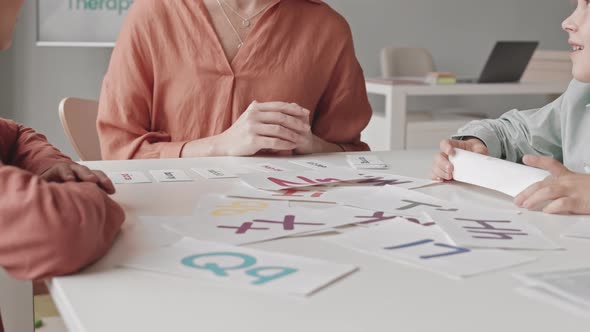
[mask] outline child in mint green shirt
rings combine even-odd
[[[453,180],[453,167],[447,157],[454,154],[454,148],[459,148],[548,170],[553,175],[546,179],[529,187],[515,198],[515,204],[530,209],[535,209],[546,202],[552,201],[542,210],[547,213],[559,213],[590,214],[590,175],[583,174],[590,165],[590,0],[579,0],[574,13],[563,22],[562,27],[569,35],[569,42],[572,47],[573,80],[564,94],[552,103],[540,109],[525,111],[513,110],[494,120],[473,121],[459,130],[458,134],[451,139],[443,140],[440,145],[441,152],[436,155],[432,168],[432,178],[439,180]]]

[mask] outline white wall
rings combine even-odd
[[[438,71],[450,71],[462,77],[478,77],[496,40],[539,40],[541,49],[568,50],[567,34],[561,30],[561,23],[574,9],[567,0],[365,0],[324,0],[347,18],[352,28],[355,41],[356,51],[367,77],[380,76],[378,53],[385,45],[410,45],[428,48],[432,51]],[[485,113],[492,117],[496,117],[511,108],[527,109],[541,106],[547,102],[546,97],[506,96],[501,98],[493,97],[438,97],[410,99],[409,109],[429,109],[437,106],[448,107],[461,106],[473,111]],[[374,109],[383,108],[383,101],[378,98],[370,98]]]
[[[25,4],[17,29],[12,51],[12,60],[10,64],[12,68],[13,77],[9,84],[13,84],[12,113],[13,119],[32,127],[48,136],[49,140],[69,155],[77,157],[66,139],[59,121],[57,108],[60,100],[67,96],[73,96],[96,99],[99,95],[102,78],[107,67],[111,51],[110,49],[70,48],[43,48],[35,46],[36,32],[35,13],[35,1],[27,0]],[[5,81],[2,86],[6,85]]]
[[[432,50],[439,70],[451,71],[460,75],[471,76],[478,75],[494,42],[501,39],[527,39],[540,40],[542,49],[567,49],[567,37],[560,29],[560,23],[570,12],[572,5],[566,0],[337,0],[326,0],[347,18],[353,30],[358,56],[367,76],[379,75],[378,52],[382,46],[392,44],[420,45]],[[62,131],[57,115],[57,105],[62,97],[71,96],[98,98],[101,81],[108,64],[110,49],[60,48],[39,48],[35,46],[35,1],[28,0],[16,31],[16,38],[12,54],[0,56],[0,97],[8,92],[13,97],[8,101],[2,97],[2,109],[13,108],[13,118],[37,129],[47,135],[52,142],[67,153],[74,155]],[[523,108],[540,106],[545,100],[537,98],[512,98],[503,106],[494,106],[501,112],[511,105]],[[477,108],[482,101],[465,100]],[[12,70],[13,75],[6,74],[8,68]],[[483,103],[497,103],[486,99]],[[12,115],[4,112],[3,117]]]
[[[12,95],[13,91],[11,83],[13,79],[11,66],[12,64],[12,51],[8,51],[4,52],[0,52],[0,117],[12,118]]]

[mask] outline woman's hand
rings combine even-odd
[[[104,191],[109,194],[114,194],[115,190],[114,186],[109,178],[101,171],[93,171],[84,166],[73,163],[64,163],[55,164],[40,175],[40,178],[49,182],[57,182],[61,183],[66,182],[89,182],[97,184]]]
[[[552,174],[544,180],[536,183],[526,189],[515,198],[515,205],[529,209],[534,209],[547,202],[551,202],[543,208],[543,212],[551,214],[590,214],[590,175],[573,173],[569,170],[561,163],[551,158],[547,157],[527,155],[523,158],[523,162],[527,165],[547,170]]]
[[[248,108],[229,129],[219,135],[190,142],[185,145],[182,152],[182,157],[210,156],[249,156],[259,153],[280,155],[305,154],[324,152],[333,152],[342,151],[339,145],[327,142],[312,134],[310,120],[310,111],[294,103],[274,102],[259,103],[255,101]]]
[[[442,151],[435,155],[431,171],[431,178],[440,181],[449,181],[453,179],[453,166],[448,157],[454,155],[456,148],[485,155],[488,155],[488,149],[482,141],[476,138],[471,138],[464,140],[446,139],[440,142],[440,150]]]
[[[300,141],[304,141],[304,136],[310,129],[309,124],[303,119],[309,116],[309,111],[292,104],[277,102],[259,103],[255,101],[248,108],[229,129],[217,137],[216,143],[222,155],[239,156],[246,156],[253,155],[262,150],[282,151],[295,149]]]

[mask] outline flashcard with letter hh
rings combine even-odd
[[[510,267],[533,261],[533,258],[506,251],[490,249],[473,249],[457,246],[450,242],[442,231],[436,227],[423,227],[400,218],[395,221],[381,224],[368,228],[362,228],[331,237],[326,240],[367,254],[416,266],[453,277],[465,277]]]
[[[180,170],[151,170],[150,173],[158,182],[188,182],[193,181],[184,171]]]
[[[128,260],[123,265],[124,267],[190,278],[222,282],[235,287],[244,287],[277,293],[302,296],[307,296],[354,272],[357,268],[351,265],[339,264],[318,260],[282,254],[272,253],[248,248],[231,246],[218,243],[199,241],[185,238],[171,246],[160,249],[149,254]]]
[[[311,171],[283,172],[270,175],[261,173],[255,174],[245,174],[241,175],[241,180],[252,187],[265,190],[278,190],[290,188],[305,187],[330,184],[356,180],[365,178],[357,172],[345,169],[327,169],[329,170]]]
[[[235,174],[227,171],[227,170],[220,168],[193,168],[192,170],[201,176],[207,179],[217,179],[232,178],[236,178],[239,177]]]
[[[144,183],[153,183],[143,172],[133,171],[129,171],[127,172],[108,172],[107,175],[115,184],[123,184]]]
[[[549,239],[538,229],[524,220],[522,215],[505,212],[500,210],[478,209],[465,209],[451,213],[432,210],[426,213],[433,221],[445,231],[455,244],[469,247],[515,249],[544,250],[553,250],[562,248]]]

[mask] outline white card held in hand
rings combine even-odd
[[[321,170],[323,169],[334,168],[335,166],[325,162],[318,160],[301,159],[297,159],[295,160],[291,160],[290,162],[297,165],[313,169]]]
[[[217,179],[232,178],[236,178],[239,177],[235,174],[227,171],[227,170],[220,168],[193,168],[192,170],[201,176],[207,179]]]
[[[127,172],[108,172],[107,175],[113,183],[118,184],[124,184],[145,183],[153,183],[144,173],[136,171],[129,171]]]
[[[271,175],[267,174],[244,174],[240,176],[241,180],[252,187],[265,190],[278,190],[290,188],[305,187],[330,184],[363,179],[363,176],[357,172],[350,170],[338,168],[339,169],[332,169],[316,171],[283,172]]]
[[[551,174],[547,171],[479,154],[459,149],[455,149],[456,152],[454,156],[449,156],[449,159],[453,165],[453,178],[457,181],[463,182],[487,188],[501,192],[514,197],[533,184],[543,180]]]
[[[319,260],[268,252],[247,248],[194,240],[186,238],[169,247],[160,249],[149,254],[126,261],[123,265],[125,267],[190,278],[210,280],[222,282],[235,287],[246,287],[253,289],[283,294],[302,296],[308,296],[358,269],[351,265],[337,264]]]
[[[380,224],[374,227],[366,228],[360,228],[326,239],[341,245],[364,253],[399,262],[406,263],[420,267],[452,277],[465,277],[506,268],[533,261],[535,259],[514,253],[500,250],[481,249],[475,250],[454,245],[448,240],[443,232],[436,227],[425,227],[411,223],[401,218],[396,221]]]
[[[551,250],[562,249],[556,244],[545,236],[541,231],[524,220],[523,215],[506,212],[501,210],[481,209],[463,209],[456,212],[450,213],[441,211],[431,210],[426,213],[433,221],[445,231],[455,244],[469,247],[492,248],[515,249],[546,250]]]
[[[261,164],[260,164],[248,166],[248,168],[262,172],[270,173],[281,172],[292,171],[288,169],[280,166],[269,163],[263,163]]]
[[[180,170],[151,170],[150,173],[158,182],[189,182],[194,180],[188,176],[184,171]]]
[[[388,167],[380,158],[374,155],[347,155],[347,161],[352,168],[359,169],[387,169]]]

